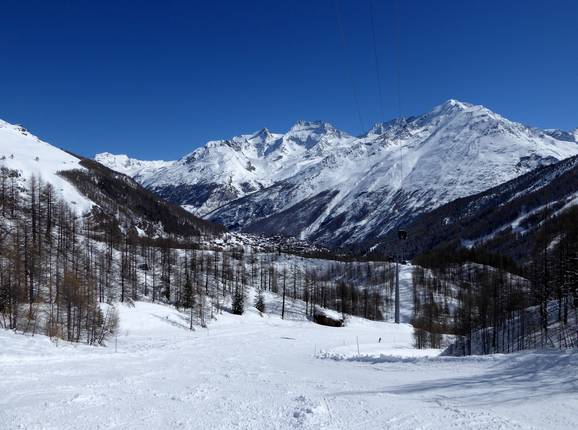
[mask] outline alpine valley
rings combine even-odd
[[[323,122],[298,122],[286,133],[259,132],[211,142],[177,161],[140,161],[124,155],[100,154],[93,160],[61,150],[30,133],[25,127],[0,121],[0,390],[0,429],[159,428],[275,428],[279,429],[426,428],[494,429],[578,428],[575,407],[578,311],[578,133],[530,128],[506,119],[481,106],[451,100],[423,115],[379,124],[358,138]],[[399,228],[409,235],[401,242]]]
[[[416,430],[578,430],[578,116],[575,45],[578,40],[578,2],[373,1],[102,1],[3,1],[0,130],[0,430]]]

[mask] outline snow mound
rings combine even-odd
[[[328,359],[336,361],[352,361],[376,363],[414,362],[439,356],[442,350],[436,349],[417,349],[410,347],[390,346],[379,344],[361,344],[359,355],[355,346],[347,346],[326,351],[322,350],[316,356],[316,358],[323,359]]]

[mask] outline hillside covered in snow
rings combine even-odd
[[[57,173],[68,170],[83,169],[78,158],[41,140],[32,134],[22,126],[10,124],[0,119],[0,167],[17,171],[26,182],[32,175],[43,181],[52,184],[58,194],[66,199],[80,214],[92,209],[93,203],[78,191],[73,185]]]
[[[578,156],[574,156],[555,164],[536,169],[524,175],[480,193],[450,202],[432,211],[418,215],[409,223],[404,226],[411,234],[405,245],[405,250],[409,258],[437,248],[445,248],[456,249],[460,247],[482,247],[489,252],[510,257],[521,263],[527,263],[530,258],[530,252],[538,237],[546,233],[559,239],[567,233],[565,224],[573,224],[578,208]],[[397,242],[397,236],[392,231],[383,238],[378,249],[386,249]]]
[[[98,155],[97,160],[131,174],[147,188],[195,213],[235,229],[254,233],[292,236],[335,247],[354,245],[385,234],[400,223],[405,223],[415,216],[458,198],[474,194],[505,182],[541,166],[578,154],[577,133],[554,130],[541,130],[510,121],[482,106],[450,100],[425,114],[378,124],[362,136],[351,136],[327,123],[299,121],[285,134],[273,133],[266,129],[227,140],[213,141],[178,160],[155,167],[157,162],[127,161],[126,156]],[[133,170],[125,165],[143,167]]]
[[[80,216],[91,216],[100,223],[113,222],[125,230],[134,229],[152,237],[174,234],[193,236],[202,234],[221,233],[225,231],[222,227],[200,219],[176,205],[164,201],[129,177],[110,169],[99,163],[65,151],[42,140],[32,134],[22,126],[10,124],[0,120],[0,164],[3,190],[8,188],[29,191],[32,186],[39,188],[43,185],[50,184],[56,199],[60,199],[68,205]]]
[[[161,160],[147,161],[134,159],[124,155],[116,155],[106,152],[104,153],[99,153],[95,158],[96,161],[116,171],[127,175],[136,179],[143,177],[146,177],[159,169],[170,166],[175,162],[171,161],[165,161]]]

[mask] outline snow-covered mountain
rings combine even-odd
[[[76,157],[39,139],[22,126],[10,124],[0,119],[0,167],[20,172],[20,181],[27,181],[32,175],[47,183],[51,183],[58,194],[80,213],[88,211],[92,208],[93,203],[81,193],[73,185],[57,173],[61,171],[80,169],[85,169],[80,164],[80,160]]]
[[[53,146],[33,135],[21,125],[14,125],[0,120],[0,175],[4,186],[22,190],[30,189],[32,176],[44,184],[51,184],[55,192],[55,196],[65,202],[80,215],[91,215],[100,222],[105,220],[113,222],[123,229],[136,228],[140,233],[153,237],[166,234],[180,234],[184,236],[217,235],[225,231],[222,227],[198,218],[180,207],[164,201],[143,187],[133,179],[110,169],[97,162],[75,155]],[[126,169],[132,169],[134,175],[149,168],[160,168],[167,162],[129,163],[121,164],[122,158],[117,158],[118,166],[124,165]]]
[[[153,160],[149,161],[135,159],[123,154],[115,155],[108,152],[104,152],[96,155],[95,160],[96,161],[116,171],[132,177],[137,180],[142,177],[147,177],[159,169],[172,165],[174,161]]]
[[[184,206],[193,213],[203,216],[231,201],[271,186],[297,174],[309,166],[319,164],[327,154],[339,149],[345,149],[355,138],[336,129],[328,123],[299,121],[285,134],[274,134],[265,129],[252,134],[238,136],[228,140],[212,141],[177,161],[156,169],[150,169],[151,165],[137,160],[127,161],[131,166],[142,165],[132,176],[144,185],[166,199]],[[110,154],[97,154],[97,160],[115,170],[119,163],[124,166],[119,170],[130,174],[125,167],[124,158],[118,159]]]
[[[475,248],[482,249],[490,255],[498,255],[507,256],[521,263],[527,263],[532,257],[532,250],[540,237],[549,234],[556,238],[551,245],[556,246],[557,241],[570,234],[568,226],[574,225],[578,211],[578,156],[574,156],[552,165],[541,167],[512,180],[477,194],[453,201],[416,217],[404,227],[410,232],[410,236],[404,244],[405,253],[409,258],[432,251],[437,252],[451,252],[460,248]],[[399,243],[396,232],[392,231],[375,244],[375,252],[383,252]]]
[[[418,214],[435,208],[454,199],[477,193],[521,175],[539,166],[553,163],[578,153],[577,133],[532,128],[510,121],[482,106],[450,100],[424,115],[377,124],[365,134],[356,138],[326,123],[299,121],[285,134],[270,133],[267,129],[221,141],[212,141],[174,163],[139,176],[138,180],[148,188],[196,213],[235,229],[258,233],[294,236],[333,246],[349,245],[383,235],[399,224],[407,222]]]

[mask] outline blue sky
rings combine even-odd
[[[274,131],[285,131],[298,119],[323,119],[355,135],[377,122],[398,116],[396,75],[399,70],[402,115],[419,114],[450,98],[483,104],[513,120],[540,127],[570,129],[578,126],[578,2],[572,0],[526,1],[398,0],[396,14],[392,1],[373,0],[376,45],[382,96],[380,100],[374,51],[369,0],[249,1],[192,1],[60,0],[49,1],[5,0],[0,3],[0,119],[23,124],[40,137],[56,145],[89,157],[102,150],[144,158],[174,159],[209,141],[267,127]],[[344,50],[338,23],[341,18],[345,44]],[[399,28],[396,45],[395,26]]]

